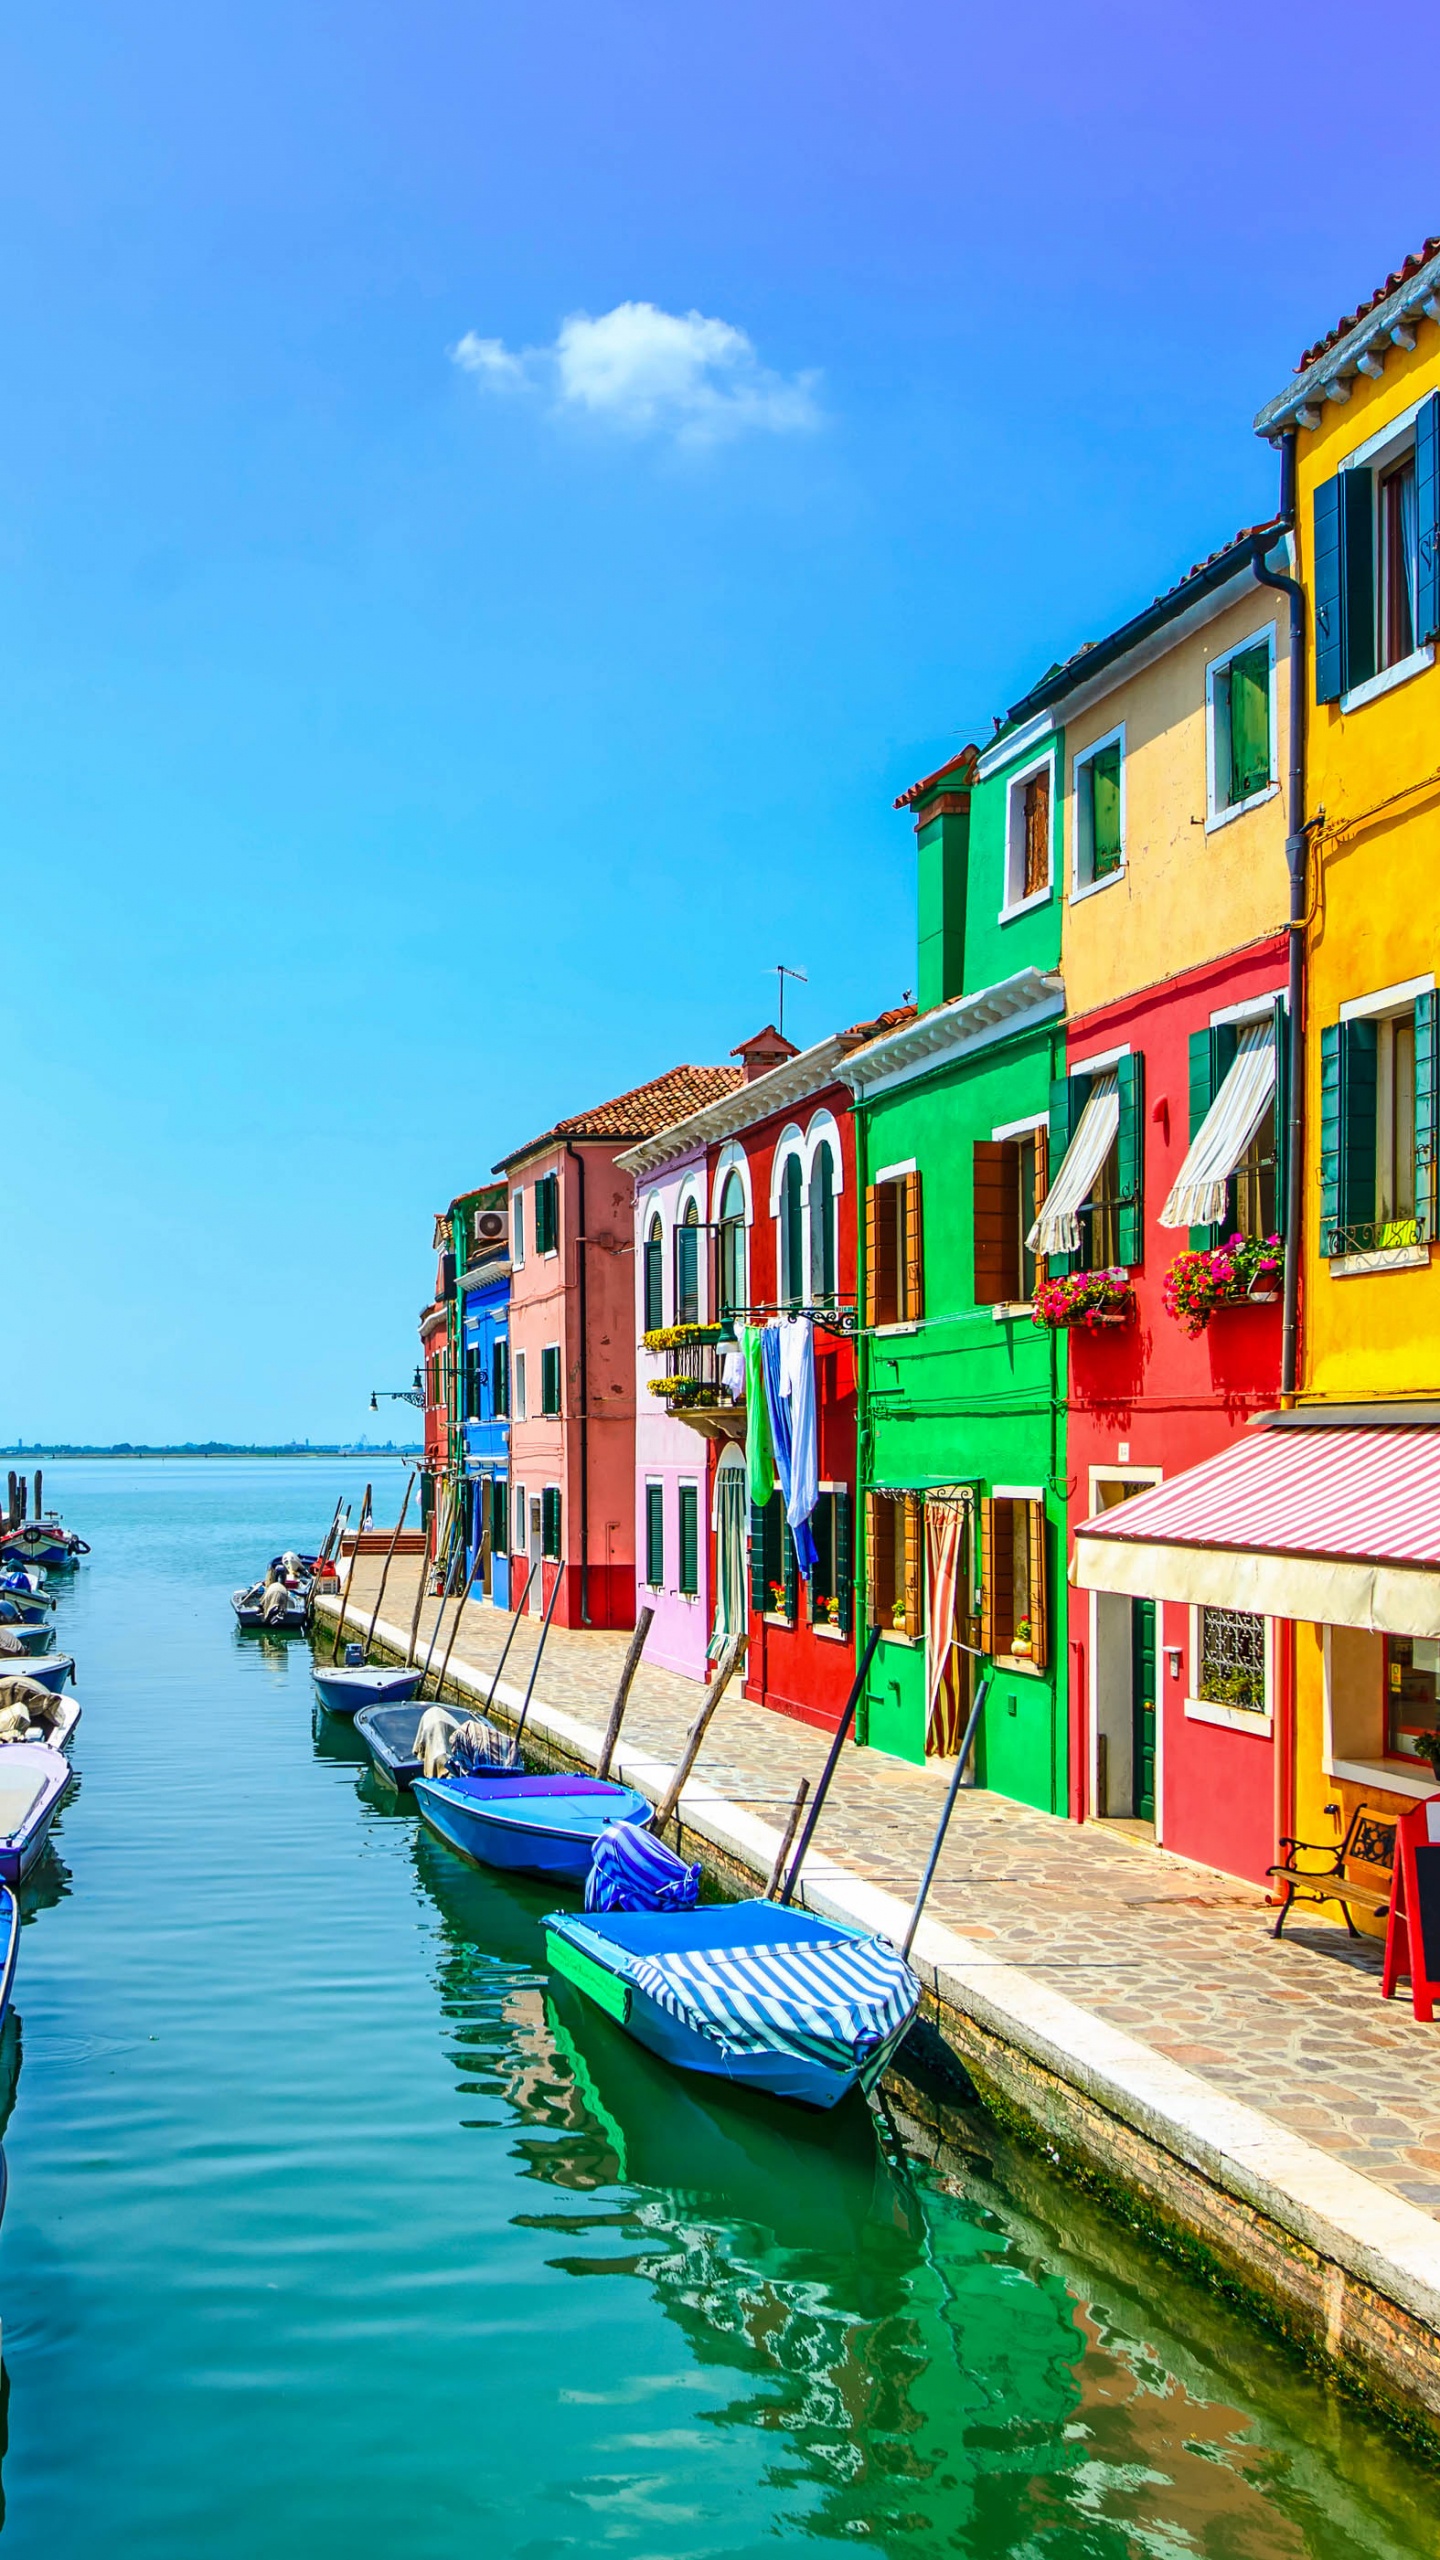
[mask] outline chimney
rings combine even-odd
[[[767,1025],[764,1029],[736,1046],[730,1054],[741,1059],[745,1084],[750,1084],[790,1058],[799,1054],[798,1048],[772,1025]]]

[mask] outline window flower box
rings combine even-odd
[[[1082,1330],[1092,1333],[1121,1328],[1133,1322],[1137,1308],[1127,1271],[1118,1266],[1042,1281],[1036,1289],[1031,1311],[1033,1324],[1053,1330]]]
[[[724,1339],[729,1329],[720,1325],[704,1325],[697,1323],[684,1323],[651,1329],[643,1334],[643,1347],[648,1352],[655,1353],[713,1347]]]
[[[1283,1247],[1278,1235],[1262,1239],[1246,1238],[1237,1233],[1215,1248],[1182,1252],[1171,1266],[1162,1285],[1166,1311],[1193,1339],[1205,1331],[1213,1315],[1224,1308],[1249,1303],[1273,1303],[1279,1294],[1278,1285],[1283,1264]]]

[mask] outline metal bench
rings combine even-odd
[[[1287,1853],[1283,1863],[1269,1868],[1268,1875],[1285,1890],[1272,1935],[1278,1939],[1295,1902],[1340,1903],[1350,1936],[1358,1937],[1350,1906],[1384,1917],[1390,1906],[1397,1820],[1363,1805],[1356,1808],[1340,1843],[1318,1844],[1283,1835],[1280,1844]],[[1315,1869],[1298,1865],[1299,1858],[1323,1858],[1327,1863]],[[1352,1873],[1355,1866],[1373,1870],[1374,1880]]]

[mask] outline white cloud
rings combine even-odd
[[[625,302],[598,318],[580,312],[565,318],[552,345],[513,353],[500,341],[467,333],[450,352],[454,362],[493,389],[551,389],[558,411],[582,412],[631,433],[667,433],[686,444],[712,443],[746,431],[791,432],[811,429],[819,423],[815,373],[782,376],[761,365],[753,342],[743,330],[695,311],[673,315],[648,302]]]

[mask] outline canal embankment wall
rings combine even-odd
[[[1205,2079],[1202,2073],[1091,2012],[972,1932],[926,1917],[911,1955],[923,1984],[933,2122],[957,2135],[976,2100],[1114,2210],[1275,2327],[1340,2386],[1365,2398],[1440,2460],[1440,2219]],[[668,1837],[725,1889],[749,1893],[769,1876],[780,1841],[782,1794],[805,1764],[799,1730],[774,1718],[773,1791],[762,1812],[699,1773],[685,1785]],[[797,1897],[813,1910],[901,1939],[909,1920],[909,1901],[864,1868],[851,1840],[845,1860],[811,1847]],[[529,1704],[525,1745],[549,1765],[595,1769],[606,1717],[536,1692]],[[513,1726],[524,1704],[524,1679],[494,1679],[494,1664],[469,1659],[468,1624],[449,1661],[446,1695]],[[676,1759],[622,1738],[611,1773],[655,1799],[666,1791]],[[404,1659],[410,1638],[399,1613],[377,1620],[374,1646]],[[346,1619],[363,1630],[373,1603],[368,1592]],[[317,1604],[333,1625],[336,1602]]]

